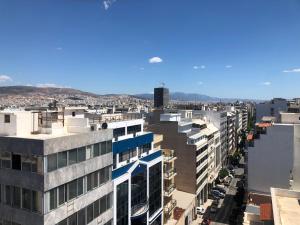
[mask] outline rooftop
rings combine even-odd
[[[173,194],[173,198],[177,200],[177,207],[184,209],[188,209],[191,204],[195,201],[195,197],[197,197],[193,194],[192,194],[185,192],[177,190],[175,190]]]
[[[300,218],[300,206],[299,202],[300,196],[300,192],[283,189],[271,188],[272,203],[273,207],[274,223],[276,225],[292,225],[299,224]]]

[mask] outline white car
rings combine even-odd
[[[205,213],[205,209],[201,206],[197,207],[196,208],[196,213],[200,215],[203,215]]]

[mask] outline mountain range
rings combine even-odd
[[[109,94],[101,95],[89,92],[87,92],[71,88],[46,87],[24,86],[0,86],[0,97],[6,96],[17,95],[29,96],[34,95],[41,95],[46,96],[61,95],[78,96],[78,95],[91,97],[98,98],[102,97],[119,96],[126,96],[131,97],[148,100],[153,100],[153,94],[145,94],[147,93],[141,94],[132,95],[124,94]],[[194,93],[172,92],[170,95],[170,99],[176,101],[181,101],[214,102],[220,102],[218,101],[227,102],[233,102],[238,100],[245,101],[249,101],[249,99],[227,98],[223,98],[213,97],[206,95]]]

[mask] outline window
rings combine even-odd
[[[21,155],[16,154],[12,154],[12,169],[19,170],[21,170]]]
[[[84,178],[82,177],[83,178],[79,178],[77,184],[78,182],[78,191],[77,189],[78,193],[78,196],[83,194],[84,190],[83,187],[84,189]]]
[[[94,219],[93,214],[93,204],[90,204],[87,208],[87,223],[89,223]]]
[[[106,142],[102,142],[100,143],[101,149],[101,155],[107,154],[106,153]]]
[[[12,197],[12,206],[17,208],[21,208],[21,189],[18,187],[12,187],[13,192]]]
[[[87,175],[87,191],[93,190],[92,189],[92,174],[88,174],[90,175]]]
[[[93,157],[96,157],[100,155],[100,148],[99,143],[95,143],[97,144],[94,144],[93,155]]]
[[[78,162],[81,162],[86,160],[86,148],[84,147],[80,147],[82,148],[78,148]]]
[[[94,218],[97,218],[100,214],[100,200],[96,200],[98,201],[94,202]]]
[[[10,115],[4,115],[4,123],[10,123]]]
[[[107,202],[106,197],[107,196],[105,196],[101,198],[100,201],[100,214],[104,213],[106,210],[107,204],[106,200]]]
[[[47,166],[47,171],[49,172],[53,171],[57,169],[57,154],[50,154],[52,155],[48,155],[47,158],[48,165]]]
[[[66,185],[61,185],[58,189],[58,204],[60,205],[64,203],[65,203],[66,199],[65,186]]]
[[[68,164],[69,165],[71,165],[77,163],[77,149],[72,149],[74,150],[71,150],[67,153],[69,153]]]
[[[68,200],[71,200],[77,197],[77,180],[75,180],[69,183],[68,184]]]
[[[57,224],[58,225],[69,225],[67,223],[68,219],[66,219],[62,221]]]
[[[106,153],[108,153],[112,152],[112,141],[108,141],[107,144],[107,149]]]
[[[7,185],[5,187],[5,202],[7,205],[11,205],[12,204],[11,193],[11,186]]]
[[[24,189],[23,187],[22,192],[22,208],[24,209],[31,210],[31,191],[27,189]]]
[[[11,167],[11,153],[9,152],[2,152],[1,155],[2,168],[5,168],[10,169]]]
[[[78,212],[78,225],[82,225],[86,224],[86,217],[85,208],[81,210]]]
[[[93,188],[96,188],[98,185],[98,172],[94,172],[93,175],[93,186],[92,184]]]
[[[68,221],[69,221],[68,225],[77,225],[77,214],[76,213],[68,217]]]
[[[90,145],[86,147],[86,159],[89,159],[93,157],[92,148],[92,146]]]
[[[32,211],[37,212],[41,211],[38,209],[40,209],[39,204],[39,197],[38,192],[34,191],[32,191],[32,195],[31,198],[32,196],[31,201],[32,199],[31,203],[32,207]]]
[[[67,151],[63,151],[65,152],[59,152],[58,155],[58,168],[61,168],[67,166]]]
[[[49,194],[50,196],[50,210],[55,209],[57,206],[57,189],[54,189],[50,190]]]

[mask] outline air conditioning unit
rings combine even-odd
[[[101,129],[101,128],[100,124],[91,124],[90,127],[91,131],[96,131]]]

